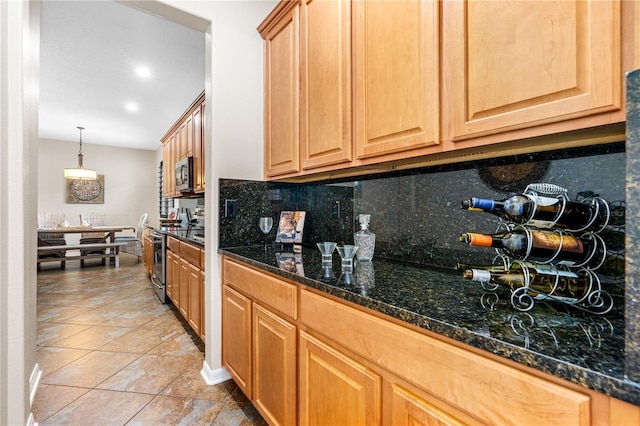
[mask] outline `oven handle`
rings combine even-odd
[[[156,288],[161,289],[164,287],[164,284],[158,279],[156,275],[152,275],[151,280],[153,284]]]

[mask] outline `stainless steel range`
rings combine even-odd
[[[155,231],[151,231],[151,236],[153,239],[154,263],[154,270],[151,279],[155,292],[162,303],[167,303],[166,290],[166,261],[165,257],[166,249],[166,235]]]

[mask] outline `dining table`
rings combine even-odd
[[[52,228],[37,228],[38,237],[48,234],[64,234],[95,233],[104,233],[108,242],[115,242],[115,233],[131,230],[135,230],[135,226],[105,225],[103,226],[63,226]]]

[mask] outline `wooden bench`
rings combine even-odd
[[[111,262],[115,262],[115,267],[119,267],[119,258],[120,248],[128,243],[126,242],[117,242],[113,243],[96,243],[86,244],[37,246],[38,256],[37,263],[40,270],[40,263],[47,262],[65,262],[71,260],[76,260],[100,258],[100,259],[109,258]],[[104,248],[104,252],[92,253],[84,255],[78,254],[67,254],[68,251],[100,250]],[[49,257],[39,257],[48,254],[56,255]],[[66,254],[63,256],[58,256],[62,252]],[[61,268],[64,269],[64,263]]]

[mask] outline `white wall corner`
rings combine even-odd
[[[207,385],[216,385],[232,378],[226,369],[227,368],[221,367],[215,370],[210,369],[206,361],[203,362],[203,367],[201,371],[201,375]]]

